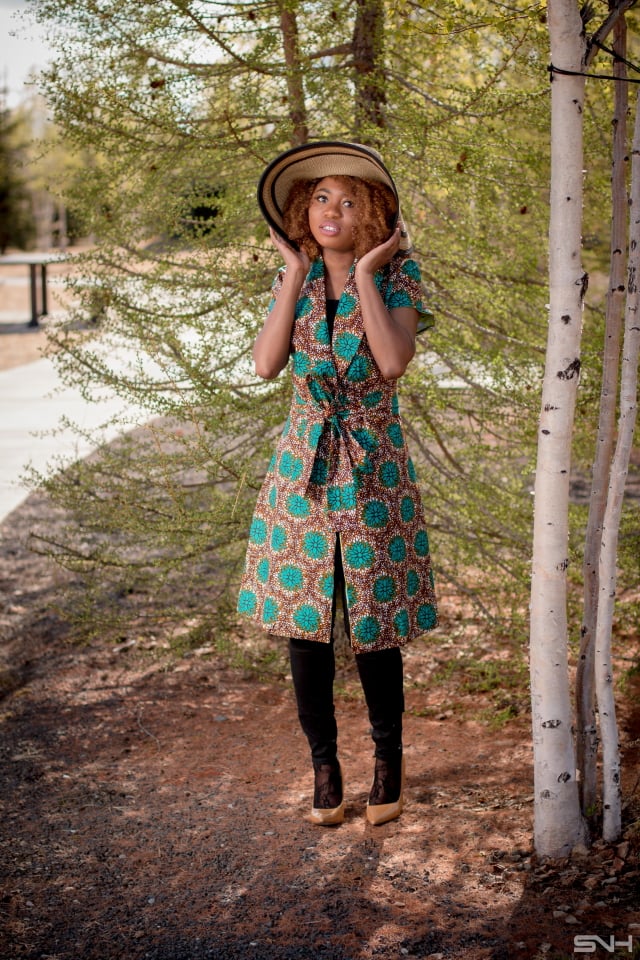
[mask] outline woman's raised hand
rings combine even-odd
[[[389,262],[398,250],[400,242],[400,227],[398,225],[388,240],[369,251],[357,261],[355,272],[357,279],[358,274],[367,274],[373,276],[375,272]]]
[[[272,242],[282,257],[287,267],[293,271],[303,271],[305,278],[310,268],[310,259],[304,250],[297,251],[292,247],[272,228],[270,228],[270,235]]]

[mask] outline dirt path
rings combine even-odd
[[[526,715],[499,729],[449,714],[425,716],[425,690],[409,683],[405,741],[407,762],[406,810],[399,821],[374,829],[363,818],[372,767],[371,744],[360,698],[344,697],[337,704],[349,807],[346,823],[336,829],[319,828],[306,821],[312,778],[287,682],[261,682],[210,657],[171,658],[156,651],[97,644],[81,647],[70,645],[53,607],[63,576],[21,545],[31,525],[46,509],[46,499],[35,494],[0,527],[1,748],[0,949],[1,960],[367,960],[409,957],[496,960],[573,957],[575,934],[640,938],[637,795],[627,813],[626,840],[615,849],[597,848],[590,860],[543,866],[530,858],[532,803],[530,736]],[[625,718],[629,779],[637,762],[637,715]],[[408,673],[426,653],[415,644],[408,658]],[[437,702],[439,690],[428,691],[429,702]]]
[[[469,719],[469,700],[442,682],[428,687],[415,682],[432,651],[416,644],[407,650],[406,810],[399,821],[375,829],[365,824],[364,811],[372,769],[371,744],[354,672],[337,707],[349,806],[346,823],[335,829],[316,828],[305,820],[311,796],[312,777],[287,681],[261,682],[210,657],[175,658],[149,647],[72,646],[55,607],[64,575],[24,547],[28,531],[49,512],[46,498],[34,494],[0,526],[0,960],[394,960],[401,957],[477,960],[558,960],[574,956],[574,935],[594,933],[640,945],[640,806],[635,778],[640,754],[640,676],[630,679],[625,695],[626,837],[616,848],[596,847],[589,860],[542,866],[530,856],[532,789],[529,721],[526,714],[498,730]],[[42,333],[5,332],[0,367],[28,362],[41,346]]]

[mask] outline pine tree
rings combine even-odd
[[[9,246],[27,250],[33,240],[35,231],[28,190],[21,169],[24,162],[25,146],[20,116],[16,116],[5,106],[0,104],[0,253],[4,254]]]

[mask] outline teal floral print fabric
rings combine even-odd
[[[313,262],[298,301],[291,345],[293,392],[291,408],[260,493],[251,526],[237,609],[274,634],[330,642],[336,536],[344,568],[352,647],[357,653],[400,646],[437,625],[436,603],[424,511],[403,432],[395,381],[382,378],[364,335],[353,267],[338,305],[332,338],[327,324],[323,261]],[[414,306],[428,326],[430,315],[423,302],[419,267],[414,260],[399,254],[375,279],[387,307]],[[283,282],[284,267],[274,281],[273,296],[277,297]]]

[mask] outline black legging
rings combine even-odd
[[[291,667],[300,723],[310,745],[312,760],[317,763],[335,761],[337,754],[337,729],[333,696],[335,669],[333,635],[330,643],[291,638],[289,644]],[[402,654],[398,647],[378,651],[354,654],[367,706],[377,758],[389,760],[396,758],[402,750],[402,715],[404,710]],[[335,620],[337,592],[341,591],[347,632],[349,628],[344,579],[340,551],[337,547],[335,557],[335,584],[331,626]]]

